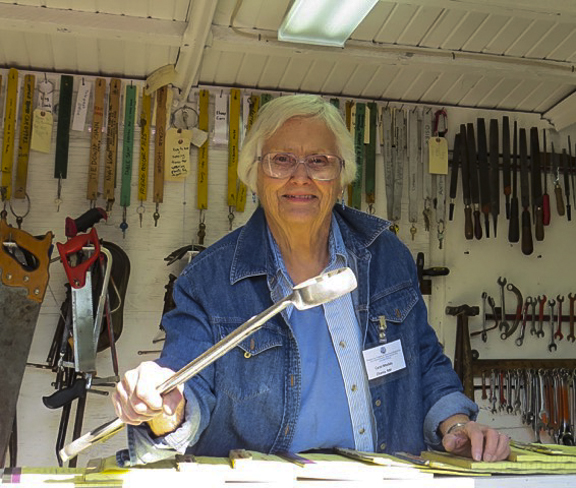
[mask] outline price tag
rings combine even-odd
[[[92,87],[91,83],[87,82],[83,79],[78,89],[78,90],[71,129],[75,131],[84,131],[89,101]]]
[[[432,137],[428,140],[429,150],[429,174],[437,174],[448,175],[448,145],[445,138],[436,136],[437,137]]]
[[[170,181],[177,181],[185,179],[190,173],[190,147],[192,135],[191,131],[171,128],[167,132],[166,139],[165,180]]]
[[[31,145],[29,149],[44,153],[50,153],[52,135],[53,121],[53,117],[51,112],[38,108],[34,110],[32,129]]]

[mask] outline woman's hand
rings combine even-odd
[[[135,369],[126,372],[121,381],[116,385],[116,389],[112,396],[112,401],[117,415],[125,424],[138,425],[144,422],[150,422],[150,426],[155,435],[163,435],[176,429],[182,422],[184,414],[183,384],[165,395],[161,395],[156,391],[157,386],[173,375],[174,371],[160,366],[153,362],[144,362]]]
[[[446,451],[457,455],[469,457],[477,461],[498,461],[506,459],[510,455],[509,437],[487,426],[471,421],[466,421],[464,425],[458,426],[442,437],[442,444]],[[455,422],[448,419],[442,425],[441,430],[446,432]]]

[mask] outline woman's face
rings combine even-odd
[[[299,164],[293,176],[280,179],[273,178],[265,175],[260,163],[258,169],[257,187],[258,195],[270,224],[289,230],[291,226],[308,225],[316,226],[329,225],[333,206],[341,192],[340,177],[330,181],[317,181],[308,177],[304,164]],[[282,152],[291,153],[300,158],[314,154],[328,154],[340,156],[335,136],[326,126],[324,122],[317,119],[304,117],[295,117],[288,120],[269,138],[265,141],[262,150],[262,155],[272,152]]]

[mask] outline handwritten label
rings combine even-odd
[[[39,94],[39,107],[48,112],[53,112],[53,98],[54,86],[52,82],[46,80],[42,81],[38,84]]]
[[[167,131],[166,138],[166,153],[165,180],[170,181],[177,181],[185,179],[190,173],[190,147],[192,135],[191,131],[171,128]]]
[[[228,95],[223,93],[215,97],[215,104],[214,133],[213,144],[228,144]]]
[[[448,145],[446,139],[442,137],[432,137],[428,140],[429,150],[429,173],[434,174],[439,174],[448,175]]]
[[[92,84],[83,80],[78,89],[78,90],[71,129],[75,131],[84,131],[91,91]]]
[[[50,153],[52,135],[53,121],[52,113],[39,108],[34,110],[32,128],[31,149],[39,152],[46,153]]]

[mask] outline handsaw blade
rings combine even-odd
[[[72,288],[72,304],[73,326],[74,352],[74,358],[75,370],[78,372],[96,372],[96,344],[94,340],[94,323],[91,272],[87,272],[85,276],[85,285],[81,288]]]

